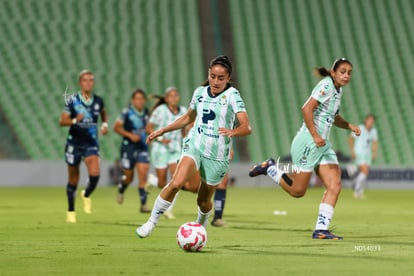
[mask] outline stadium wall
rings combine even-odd
[[[67,180],[67,174],[65,162],[47,161],[22,161],[0,161],[0,174],[1,176],[0,187],[51,186],[58,186],[65,187]],[[370,175],[370,179],[367,184],[368,188],[375,189],[414,189],[414,168],[375,168]],[[234,163],[230,165],[230,177],[234,177],[236,181],[234,186],[241,187],[275,187],[275,185],[268,177],[262,177],[250,178],[247,173],[251,165],[250,163]],[[101,161],[101,175],[99,183],[100,186],[110,186],[109,169],[114,163],[106,161]],[[82,163],[81,170],[80,186],[84,186],[87,179],[87,173],[86,168]],[[347,188],[351,187],[351,182],[344,173],[345,178],[342,185]],[[136,186],[137,181],[136,177],[131,185]]]

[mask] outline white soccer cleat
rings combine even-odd
[[[151,234],[154,229],[156,225],[153,223],[149,221],[144,224],[136,229],[136,234],[141,238],[145,238],[149,236]]]
[[[90,214],[92,213],[91,208],[92,208],[91,205],[92,205],[91,200],[89,197],[85,197],[84,194],[85,194],[85,190],[82,190],[81,193],[81,197],[83,201],[83,207],[84,211],[86,214]]]

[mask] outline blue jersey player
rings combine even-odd
[[[141,206],[140,211],[143,213],[147,213],[151,210],[146,206],[147,197],[147,193],[145,190],[145,186],[147,182],[147,177],[149,169],[149,158],[148,147],[146,143],[146,128],[148,120],[148,111],[145,106],[146,102],[146,97],[144,92],[142,89],[138,89],[132,93],[130,106],[124,109],[122,113],[115,123],[114,126],[114,131],[123,137],[121,147],[121,161],[123,169],[123,174],[122,181],[118,187],[117,203],[122,204],[124,199],[124,193],[129,184],[133,181],[134,173],[134,169],[136,168],[138,176],[138,181],[139,187],[138,189],[141,201]]]
[[[100,129],[102,135],[107,134],[108,130],[107,115],[104,106],[103,99],[93,93],[94,81],[94,76],[92,72],[87,70],[82,70],[79,75],[79,80],[80,92],[66,99],[65,108],[61,115],[60,122],[60,126],[70,126],[65,149],[65,160],[68,166],[68,182],[66,188],[68,203],[68,209],[66,221],[70,223],[76,223],[76,216],[74,204],[76,191],[79,180],[79,167],[80,163],[83,159],[87,167],[89,178],[86,189],[81,192],[81,196],[83,200],[84,212],[88,214],[91,213],[91,201],[90,196],[96,187],[99,179],[100,171],[99,163],[98,120],[100,115],[103,123]]]

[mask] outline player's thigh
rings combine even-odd
[[[217,187],[217,189],[221,189],[223,190],[227,188],[229,176],[228,178],[228,172],[224,177],[220,184]]]
[[[179,162],[170,183],[173,185],[181,188],[184,183],[186,182],[196,173],[197,169],[196,163],[194,159],[189,156],[183,156]]]
[[[289,193],[293,196],[297,197],[301,197],[304,196],[306,192],[309,185],[309,182],[311,178],[313,172],[295,172],[289,176],[292,180],[292,184],[286,189],[289,189]],[[283,178],[282,179],[284,182]]]
[[[197,171],[185,184],[184,186],[186,190],[195,193],[197,193],[199,189],[201,181],[199,172]]]
[[[84,158],[85,165],[86,164],[89,175],[94,176],[98,176],[100,173],[100,160],[98,155],[89,155]]]

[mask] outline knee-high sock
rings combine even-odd
[[[154,205],[151,212],[151,217],[150,215],[149,221],[155,224],[157,224],[159,219],[164,212],[168,209],[171,204],[172,203],[161,198],[160,194],[156,199],[154,203]]]
[[[326,203],[321,203],[319,208],[319,212],[315,228],[315,230],[328,230],[329,228],[330,223],[334,213],[334,208],[330,205]]]
[[[365,182],[366,178],[367,180],[367,175],[361,172],[360,172],[356,178],[355,183],[355,192],[359,194],[362,194],[364,190]]]
[[[196,222],[204,226],[204,228],[206,228],[208,221],[208,219],[211,213],[211,211],[210,209],[207,213],[203,213],[198,206],[198,216]]]
[[[77,186],[72,185],[68,183],[67,182],[66,191],[68,203],[68,211],[75,211],[75,198]]]
[[[226,189],[218,189],[215,191],[214,200],[214,219],[221,219],[222,217],[225,205],[226,197]]]
[[[147,193],[145,189],[146,188],[139,188],[138,190],[140,198],[141,206],[144,206],[147,202]]]
[[[99,179],[99,175],[97,176],[89,176],[89,179],[87,187],[86,187],[84,196],[88,198],[95,189],[98,183]]]

